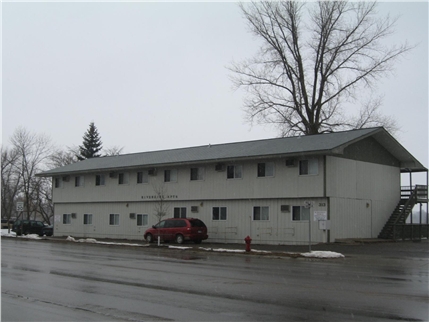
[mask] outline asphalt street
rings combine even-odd
[[[281,252],[308,251],[306,246],[253,246],[257,248],[270,248],[274,253],[269,255],[257,254],[213,253],[196,249],[181,250],[155,246],[141,247],[98,245],[49,240],[28,240],[16,238],[2,238],[2,321],[429,321],[428,304],[428,242],[330,244],[326,245],[314,245],[313,249],[328,250],[343,253],[345,258],[338,259],[312,259],[281,256]],[[217,245],[218,247],[235,248],[245,245]],[[211,247],[203,242],[202,247]]]

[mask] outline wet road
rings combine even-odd
[[[361,253],[333,260],[269,257],[250,255],[203,253],[189,251],[94,245],[13,239],[2,238],[2,321],[428,321],[428,258],[402,251],[400,256],[384,256]],[[410,243],[406,247],[414,248],[415,244]]]

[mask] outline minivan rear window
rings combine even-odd
[[[191,226],[194,227],[206,227],[206,226],[201,220],[197,219],[193,220],[190,220]]]

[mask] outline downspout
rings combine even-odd
[[[327,158],[326,153],[323,157],[323,196],[326,200],[327,214],[327,219],[330,220],[330,199],[331,198],[327,197]],[[331,229],[327,230],[327,243],[330,243],[330,230]]]

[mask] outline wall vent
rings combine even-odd
[[[290,212],[290,205],[281,205],[281,212]]]
[[[219,163],[215,165],[215,171],[216,171],[220,172],[225,170],[225,164],[221,163]]]
[[[156,168],[152,168],[148,170],[148,175],[152,176],[156,176],[157,174],[157,170]]]
[[[295,167],[297,164],[296,160],[294,159],[286,159],[286,166],[289,167]]]
[[[71,213],[71,218],[76,219],[77,215],[76,213]]]
[[[191,212],[196,213],[198,213],[198,206],[191,206]]]
[[[130,219],[135,219],[136,218],[136,214],[134,213],[130,213],[129,215]]]

